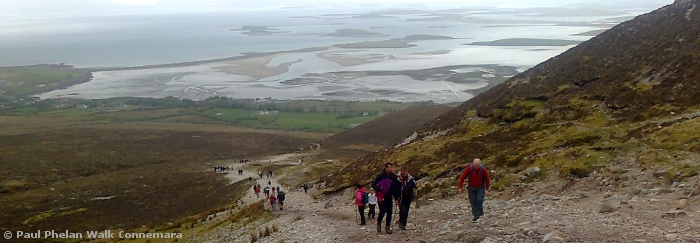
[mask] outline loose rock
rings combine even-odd
[[[601,207],[599,211],[601,213],[608,213],[616,211],[620,206],[620,201],[615,199],[609,199],[602,202]]]

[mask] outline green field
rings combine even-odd
[[[114,98],[101,100],[49,99],[33,102],[9,104],[0,110],[0,115],[43,118],[58,118],[76,121],[106,123],[155,122],[198,124],[214,124],[259,129],[330,133],[340,132],[357,125],[371,121],[385,114],[418,105],[429,105],[433,102],[413,103],[402,103],[383,101],[368,102],[308,100],[304,101],[252,100],[234,100],[220,97],[199,101],[184,100],[169,97],[161,99],[141,98]],[[267,110],[266,114],[260,113]]]
[[[9,95],[20,96],[29,95],[44,92],[79,83],[88,81],[91,76],[89,70],[77,69],[64,65],[38,65],[36,66],[10,67],[4,67],[0,68],[0,91]]]
[[[256,111],[237,109],[226,109],[219,108],[203,112],[203,114],[215,119],[231,124],[255,128],[272,129],[292,130],[315,131],[321,132],[334,131],[342,131],[347,129],[353,124],[361,124],[370,121],[379,117],[378,115],[366,115],[358,114],[354,117],[341,118],[338,114],[332,113],[318,113],[289,112],[281,111],[277,113],[260,114],[260,112]]]

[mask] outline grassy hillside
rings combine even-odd
[[[553,176],[574,180],[597,172],[614,176],[616,185],[627,186],[632,185],[624,180],[626,172],[633,168],[648,170],[669,183],[696,175],[700,169],[700,142],[694,134],[700,132],[700,95],[697,87],[700,75],[700,12],[692,10],[699,1],[678,1],[676,3],[621,24],[590,40],[523,73],[461,105],[420,129],[417,137],[410,143],[395,149],[381,151],[355,161],[335,175],[322,178],[333,191],[358,182],[367,183],[385,161],[410,165],[417,176],[435,178],[454,175],[477,157],[484,159],[487,167],[492,170],[496,188],[502,188],[514,183],[541,179]],[[538,167],[544,172],[535,177],[525,177],[523,171],[532,167]]]
[[[49,91],[88,81],[92,78],[91,71],[83,69],[77,69],[67,65],[36,65],[34,66],[10,67],[0,67],[0,93],[4,93],[4,95],[18,96],[19,97]]]

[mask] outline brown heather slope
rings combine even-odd
[[[680,182],[699,173],[700,141],[695,134],[700,133],[700,93],[700,10],[696,9],[699,0],[680,1],[621,24],[547,61],[468,101],[418,130],[418,136],[410,143],[397,148],[381,151],[355,161],[334,175],[321,178],[332,192],[357,182],[368,183],[384,161],[410,165],[417,176],[434,178],[453,176],[475,157],[481,157],[492,171],[496,189],[503,189],[512,184],[537,180],[549,176],[569,180],[573,183],[595,171],[598,177],[607,178],[616,186],[626,187],[633,184],[626,173],[632,169],[650,170],[656,178],[664,178],[657,183]],[[523,170],[537,166],[543,173],[531,177],[524,176]]]
[[[427,123],[452,109],[452,107],[441,105],[432,105],[428,106],[416,106],[403,110],[390,113],[382,117],[348,130],[324,139],[323,144],[324,147],[333,149],[346,148],[350,146],[369,145],[383,147],[391,146],[396,144]]]
[[[214,173],[210,167],[215,161],[257,157],[270,154],[292,152],[308,146],[317,140],[260,133],[189,131],[178,131],[132,128],[126,125],[107,128],[59,129],[16,135],[0,135],[0,229],[30,231],[49,230],[78,232],[99,229],[133,229],[145,226],[150,228],[217,208],[230,206],[232,202],[242,195],[239,191],[248,189],[249,185],[242,183],[233,184],[220,173]]]

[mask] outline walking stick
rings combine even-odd
[[[357,220],[355,220],[358,225],[360,224],[358,220],[358,213],[359,215],[358,210],[354,210],[355,212],[355,219]],[[354,209],[353,205],[350,206]]]

